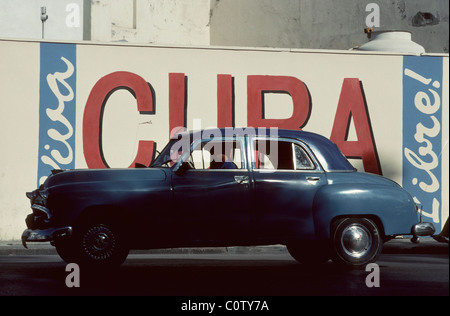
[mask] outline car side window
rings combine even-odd
[[[296,170],[314,169],[314,165],[310,158],[303,148],[301,147],[297,144],[293,144],[294,148],[294,152],[295,164]]]
[[[298,144],[293,142],[287,141],[261,140],[256,140],[253,147],[254,149],[254,162],[253,164],[255,169],[276,170],[310,170],[315,168],[314,164],[305,150]]]
[[[243,153],[240,142],[235,140],[214,140],[203,140],[193,148],[190,157],[190,162],[193,167],[198,170],[215,170],[238,169],[244,169],[244,162],[242,158]]]

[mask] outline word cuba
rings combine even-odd
[[[302,129],[306,126],[312,112],[312,99],[306,84],[301,80],[292,76],[247,75],[247,127],[253,127],[280,128],[297,130]],[[102,135],[103,113],[109,97],[116,91],[122,89],[129,91],[136,98],[137,110],[141,115],[155,115],[155,92],[151,84],[137,74],[124,71],[117,71],[109,74],[99,79],[93,87],[86,102],[83,118],[83,150],[88,168],[109,168],[108,163],[104,157],[102,145]],[[344,155],[362,160],[365,171],[382,175],[363,87],[361,81],[357,78],[344,78],[330,138],[334,142],[338,145]],[[178,129],[187,127],[188,100],[187,95],[187,76],[183,73],[168,73],[168,84],[169,136]],[[217,127],[235,127],[234,97],[235,93],[234,78],[229,74],[217,74]],[[283,119],[265,118],[264,105],[265,94],[288,94],[292,100],[293,107],[292,116]],[[151,140],[139,140],[136,156],[130,167],[137,163],[149,166],[156,150],[156,143]],[[346,138],[352,121],[357,137],[357,141],[350,141]]]

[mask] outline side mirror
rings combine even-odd
[[[175,172],[178,176],[182,176],[186,174],[186,172],[190,169],[192,169],[189,163],[187,162],[183,162],[175,171]]]

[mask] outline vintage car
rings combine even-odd
[[[294,258],[305,264],[325,262],[330,259],[345,266],[361,267],[378,259],[384,242],[397,235],[411,235],[415,237],[434,234],[434,224],[422,222],[419,210],[410,194],[393,181],[377,175],[356,171],[334,143],[322,136],[310,132],[277,129],[225,128],[175,134],[150,166],[122,169],[97,169],[55,170],[37,190],[27,193],[33,211],[26,219],[27,228],[22,235],[24,247],[27,242],[50,241],[64,261],[94,266],[118,266],[125,260],[130,249],[137,249],[284,244]]]

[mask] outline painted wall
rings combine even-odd
[[[25,226],[24,220],[30,209],[25,193],[35,188],[53,168],[84,168],[129,167],[135,162],[148,163],[154,150],[163,148],[173,128],[185,127],[192,129],[220,126],[275,126],[319,133],[335,141],[358,169],[381,174],[401,183],[424,205],[425,219],[433,221],[439,229],[448,216],[448,56],[409,56],[341,51],[318,51],[270,49],[234,49],[93,44],[0,40],[0,91],[2,98],[0,121],[0,147],[3,153],[0,157],[0,240],[19,239]]]

